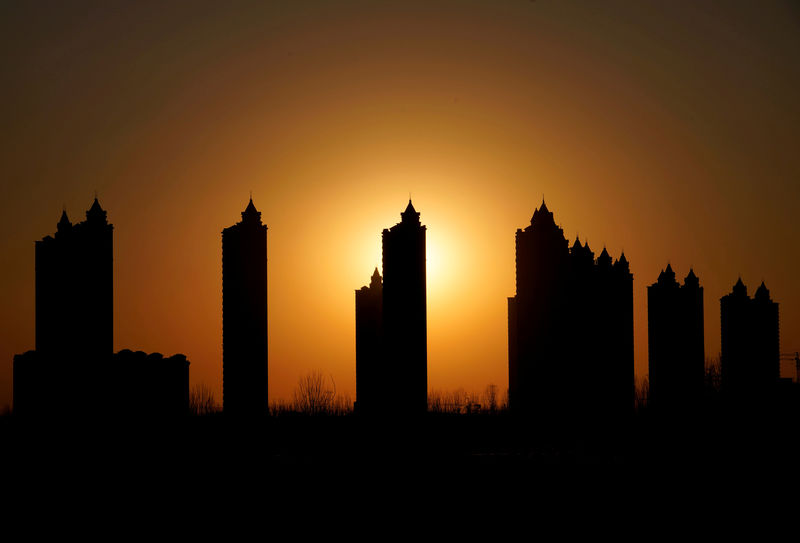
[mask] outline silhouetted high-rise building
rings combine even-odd
[[[516,296],[508,298],[509,354],[509,400],[511,409],[517,412],[552,418],[581,415],[617,419],[632,411],[634,389],[632,276],[624,254],[614,263],[605,248],[596,260],[590,248],[576,239],[571,250],[560,226],[556,225],[553,215],[544,203],[534,211],[530,226],[516,232]]]
[[[427,408],[427,327],[426,282],[426,227],[420,223],[420,215],[409,200],[408,206],[401,214],[401,222],[388,229],[384,229],[382,234],[383,250],[383,324],[387,361],[391,369],[396,409],[404,413],[425,412]]]
[[[670,264],[661,272],[656,283],[648,286],[649,405],[661,413],[678,414],[689,414],[700,406],[703,392],[705,360],[703,310],[703,290],[694,272],[690,270],[682,286],[677,282]]]
[[[223,411],[229,414],[250,416],[266,414],[268,409],[267,335],[267,227],[261,222],[261,213],[257,211],[251,198],[238,223],[223,230],[222,235],[223,313]]]
[[[406,415],[425,412],[427,408],[427,346],[425,226],[420,224],[420,215],[409,200],[408,206],[401,214],[401,222],[383,232],[383,285],[376,268],[370,287],[359,290],[356,295],[357,341],[357,403],[362,412],[376,412]]]
[[[387,384],[392,377],[383,359],[382,337],[383,307],[383,295],[382,280],[377,267],[372,276],[370,284],[355,291],[356,315],[356,408],[358,412],[369,413],[384,411],[386,407],[381,403],[387,401]]]
[[[47,236],[36,243],[36,350],[42,354],[95,359],[110,356],[113,352],[113,225],[108,223],[106,214],[96,198],[87,213],[85,221],[72,225],[63,210],[55,236]]]
[[[55,235],[36,241],[35,262],[36,284],[36,309],[35,350],[15,355],[13,365],[14,412],[21,415],[34,415],[50,417],[127,416],[185,414],[188,410],[189,363],[182,354],[166,358],[159,354],[133,353],[127,350],[113,354],[113,225],[108,223],[106,214],[95,197],[84,221],[73,225],[63,210]]]
[[[768,400],[769,395],[774,392],[780,378],[780,348],[778,304],[771,299],[769,291],[763,282],[757,290],[754,299],[748,296],[746,287],[740,278],[734,286],[731,293],[721,298],[721,354],[722,390],[725,398],[735,403],[746,404],[752,407],[758,407]]]

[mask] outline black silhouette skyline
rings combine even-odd
[[[508,299],[509,407],[513,413],[553,421],[575,421],[578,417],[620,422],[634,411],[632,276],[624,253],[614,262],[605,248],[596,259],[588,244],[576,239],[571,248],[545,202],[534,211],[530,226],[516,231],[517,293]],[[123,414],[137,393],[147,398],[147,415],[187,413],[190,364],[182,354],[169,357],[126,350],[113,354],[113,227],[96,197],[83,222],[73,225],[63,210],[55,235],[36,242],[36,349],[14,357],[14,413],[48,415],[72,398],[78,412]],[[356,412],[379,415],[425,413],[428,407],[425,228],[410,199],[399,224],[382,231],[384,278],[376,267],[369,285],[356,290]],[[267,229],[251,198],[238,223],[222,230],[223,312],[223,411],[229,415],[263,416],[269,412],[267,346]],[[669,263],[648,290],[648,329],[650,362],[649,407],[656,412],[690,416],[702,411],[706,381],[703,318],[703,289],[692,269],[680,286]],[[740,278],[730,294],[720,298],[722,334],[721,370],[723,399],[734,408],[762,409],[775,399],[780,379],[780,339],[778,306],[763,281],[752,299]]]

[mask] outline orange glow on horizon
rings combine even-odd
[[[507,388],[507,299],[515,289],[514,233],[528,224],[543,195],[571,244],[578,234],[598,255],[605,245],[614,259],[624,250],[634,276],[635,365],[638,378],[647,374],[646,288],[669,261],[681,279],[693,267],[705,291],[706,356],[719,353],[719,300],[741,275],[751,294],[763,278],[780,307],[781,351],[800,351],[800,285],[797,280],[797,219],[800,125],[799,22],[788,6],[734,6],[722,12],[694,5],[588,7],[554,3],[406,2],[394,6],[344,2],[309,6],[268,4],[235,10],[200,0],[191,9],[166,5],[156,17],[146,6],[102,7],[80,16],[68,4],[43,11],[16,5],[0,23],[10,56],[2,68],[7,121],[0,148],[3,179],[3,326],[0,330],[0,409],[11,402],[11,359],[34,346],[34,241],[54,232],[63,204],[72,219],[83,215],[95,190],[114,227],[114,347],[188,355],[192,384],[206,383],[221,402],[222,353],[221,230],[238,221],[250,193],[268,229],[269,398],[289,400],[299,377],[314,369],[334,377],[338,391],[355,399],[354,294],[381,265],[381,231],[397,223],[410,195],[427,231],[428,389],[481,391],[490,383]]]

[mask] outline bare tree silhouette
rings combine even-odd
[[[336,391],[335,383],[332,377],[330,377],[330,387],[327,383],[327,379],[321,372],[314,370],[299,379],[298,385],[293,394],[294,404],[295,410],[301,413],[312,415],[327,414],[333,413],[335,405]]]

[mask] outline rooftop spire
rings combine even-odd
[[[542,204],[539,208],[535,209],[534,213],[531,219],[531,226],[536,225],[538,226],[541,222],[543,224],[550,224],[555,225],[553,213],[549,211],[543,198]]]
[[[696,287],[699,286],[699,279],[694,272],[692,267],[688,274],[684,280],[684,286],[692,286]]]
[[[242,222],[254,222],[261,223],[261,214],[255,207],[251,196],[248,204],[245,210],[241,213],[242,217]]]
[[[742,295],[747,296],[747,291],[746,287],[742,281],[740,276],[737,281],[732,290],[733,295]]]
[[[95,196],[93,203],[89,209],[86,213],[86,217],[88,222],[107,222],[107,212],[103,210],[99,203],[97,196]]]
[[[68,218],[65,207],[62,211],[62,214],[57,224],[57,231],[61,232],[70,228],[72,225]]]
[[[658,283],[663,284],[669,283],[672,284],[677,284],[675,277],[675,274],[671,267],[669,262],[666,269],[662,271],[658,278]]]
[[[755,296],[756,299],[770,301],[770,293],[764,282],[763,279],[761,284],[756,291]]]
[[[604,246],[602,251],[597,260],[598,266],[604,267],[606,268],[610,268],[612,264],[612,259]]]
[[[401,218],[403,223],[420,224],[420,213],[415,211],[415,209],[410,198],[408,204],[404,212],[401,213]]]
[[[370,288],[380,287],[382,283],[382,279],[377,267],[376,267],[372,275],[370,284]]]

